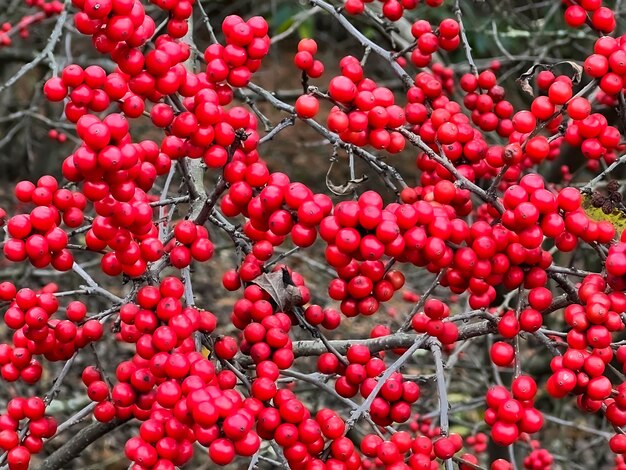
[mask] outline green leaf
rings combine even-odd
[[[314,23],[312,19],[312,18],[305,21],[298,27],[297,31],[300,38],[310,38],[314,37],[315,33],[314,28]]]
[[[275,30],[276,34],[281,33],[288,29],[293,23],[293,18],[289,18],[283,22],[276,27]]]

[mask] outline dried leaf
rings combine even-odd
[[[535,64],[518,78],[516,82],[520,87],[523,91],[532,97],[534,97],[534,92],[532,87],[530,84],[530,80],[534,75],[537,68],[542,67],[546,67],[541,64]]]
[[[532,97],[534,97],[534,92],[532,87],[529,83],[529,79],[524,79],[522,80],[521,78],[516,81],[519,86],[520,86],[521,90],[527,94]]]
[[[551,65],[539,64],[535,64],[518,78],[516,82],[524,92],[534,98],[534,93],[533,88],[530,83],[531,78],[533,77],[538,68],[549,70],[552,70],[553,68],[563,64],[569,65],[574,70],[574,74],[571,78],[573,83],[576,84],[580,83],[583,72],[583,67],[574,61],[564,60]]]
[[[293,307],[302,303],[302,298],[299,289],[294,285],[287,283],[283,271],[277,271],[270,273],[264,273],[252,282],[268,293],[277,305],[280,311],[285,312],[290,311]]]
[[[562,64],[566,64],[570,66],[574,70],[574,74],[571,78],[573,83],[576,84],[580,83],[582,77],[583,71],[583,67],[579,64],[575,62],[567,60],[565,60],[556,63],[549,68],[551,69]]]

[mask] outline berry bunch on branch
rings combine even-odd
[[[95,460],[87,448],[105,435],[122,439],[124,466],[136,470],[169,470],[217,466],[311,470],[493,469],[626,468],[626,214],[619,175],[626,158],[626,35],[620,35],[621,0],[607,6],[600,0],[531,2],[507,16],[500,5],[490,5],[491,33],[486,36],[473,4],[465,0],[370,0],[277,2],[291,13],[287,25],[275,25],[280,12],[249,2],[261,15],[224,11],[203,0],[16,0],[6,13],[23,17],[0,26],[0,46],[12,48],[15,32],[26,41],[34,24],[51,25],[42,47],[0,85],[0,95],[19,88],[36,92],[29,107],[0,116],[10,126],[0,148],[25,131],[29,161],[49,159],[43,147],[33,148],[32,123],[44,126],[47,144],[65,152],[53,171],[14,182],[1,210],[0,375],[8,390],[0,395],[0,469],[70,469]],[[350,53],[333,54],[336,45],[300,34],[320,24],[319,32],[349,43]],[[288,77],[296,90],[272,89],[273,75]],[[520,21],[527,13],[546,16],[536,25]],[[41,84],[25,83],[35,70],[41,73]]]

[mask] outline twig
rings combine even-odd
[[[261,449],[260,449],[256,451],[252,457],[248,467],[248,470],[252,470],[255,469],[259,460],[260,453]]]
[[[460,33],[461,41],[463,45],[465,52],[467,61],[470,67],[470,70],[473,75],[478,76],[478,69],[474,61],[471,53],[472,49],[467,38],[463,22],[462,15],[462,11],[460,5],[460,0],[455,0],[454,8],[454,12],[460,27]]]
[[[430,349],[434,359],[440,413],[439,418],[439,424],[441,435],[447,437],[449,433],[449,418],[448,414],[449,410],[449,405],[447,397],[447,391],[442,358],[441,345],[436,341],[430,341]],[[452,470],[452,461],[449,459],[445,460],[446,470]]]
[[[218,41],[211,24],[208,15],[204,9],[203,5],[202,4],[202,0],[199,0],[197,3],[203,19],[203,21],[207,29],[211,42],[214,44],[218,43]]]
[[[177,196],[179,197],[175,197],[167,198],[162,200],[156,201],[150,203],[148,204],[152,207],[157,207],[171,205],[175,205],[180,203],[189,202],[190,199],[189,196]]]
[[[60,391],[60,388],[65,378],[69,372],[71,368],[77,357],[77,353],[75,353],[70,359],[66,361],[61,371],[55,380],[52,387],[45,397],[44,402],[48,405],[54,400]]]
[[[368,164],[375,171],[380,174],[387,186],[395,192],[398,191],[396,187],[390,180],[392,178],[396,180],[402,188],[408,187],[399,172],[392,166],[387,164],[374,155],[359,147],[357,147],[342,141],[337,134],[333,133],[313,119],[304,119],[303,121],[325,138],[331,144],[342,148],[347,151],[351,151]],[[284,111],[290,114],[295,114],[295,108],[274,96],[272,93],[257,85],[250,83],[248,88],[262,97],[278,110]]]
[[[295,307],[293,310],[294,315],[296,316],[297,320],[302,328],[308,331],[314,338],[318,338],[324,345],[329,352],[336,356],[339,361],[346,366],[350,364],[344,356],[338,351],[318,328],[312,325],[305,319],[304,314],[301,308]]]
[[[365,36],[344,16],[332,5],[322,0],[308,0],[312,4],[318,6],[333,16],[364,48],[370,47],[371,51],[387,61],[394,73],[400,78],[407,89],[413,86],[413,80],[410,76],[399,64],[393,57],[393,53],[386,50],[379,45],[369,39]]]
[[[521,368],[520,345],[520,335],[516,333],[514,340],[515,355],[514,374],[515,379],[520,376],[522,371]],[[524,289],[522,284],[518,289],[517,306],[516,304],[515,314],[517,321],[519,321],[521,314],[523,303],[523,298],[522,294]]]
[[[58,435],[81,421],[87,416],[91,413],[97,404],[96,402],[92,402],[87,405],[73,415],[65,421],[58,426],[57,431],[54,437]]]
[[[620,165],[626,163],[626,154],[625,154],[615,161],[599,174],[588,182],[586,185],[581,188],[581,192],[584,191],[593,190],[597,184],[599,182],[607,175]]]
[[[108,291],[100,287],[93,279],[78,263],[74,262],[72,268],[77,274],[87,282],[87,286],[81,288],[88,293],[95,293],[107,298],[117,303],[122,303],[123,299]]]
[[[444,156],[439,155],[431,149],[428,145],[424,143],[421,137],[404,128],[401,128],[397,130],[408,139],[410,143],[421,150],[451,173],[455,178],[460,187],[464,188],[475,194],[485,202],[489,203],[500,213],[505,212],[502,204],[495,195],[491,195],[461,174],[451,161]]]
[[[162,202],[166,200],[170,185],[174,175],[176,171],[176,166],[172,165],[168,174],[161,193],[159,200],[160,204],[159,205],[159,238],[162,242],[164,240],[167,234],[167,221],[165,218],[165,204]]]
[[[300,246],[296,246],[280,254],[273,259],[266,262],[263,267],[264,270],[267,271],[271,270],[272,267],[295,253],[300,250]]]
[[[512,444],[508,446],[509,459],[513,470],[518,470],[515,454],[515,446],[516,445]]]
[[[363,414],[368,413],[373,402],[377,395],[391,375],[397,371],[412,355],[426,343],[427,337],[426,335],[421,335],[417,337],[413,343],[392,365],[387,368],[383,374],[378,380],[376,385],[367,398],[358,408],[351,412],[350,417],[346,422],[347,428],[352,428],[361,417]]]
[[[259,140],[259,145],[260,145],[272,140],[279,132],[286,128],[295,125],[295,116],[290,116],[292,117],[285,118],[275,126],[264,136]]]
[[[22,120],[24,121],[20,121],[9,130],[6,134],[0,141],[0,148],[3,148],[7,143],[11,142],[17,133],[23,128],[27,121],[28,120]]]
[[[406,331],[410,328],[413,317],[423,308],[426,302],[431,295],[434,291],[439,285],[442,278],[446,271],[445,269],[442,269],[437,275],[429,287],[420,298],[416,305],[412,309],[409,315],[402,325],[398,330],[398,332],[402,332]]]
[[[601,436],[608,439],[615,434],[603,431],[570,421],[559,418],[543,412],[543,415],[546,420],[561,425],[573,428],[587,433],[596,435]]]
[[[63,10],[58,19],[44,49],[30,62],[21,67],[19,70],[2,85],[0,85],[0,94],[17,82],[21,77],[34,68],[48,56],[54,49],[60,37],[68,15],[68,11],[71,1],[69,0],[65,0]]]

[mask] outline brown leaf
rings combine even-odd
[[[293,307],[302,303],[302,298],[299,289],[294,285],[288,284],[285,280],[282,270],[270,273],[264,273],[252,282],[268,293],[277,305],[279,310],[283,312],[290,311]]]
[[[574,74],[571,78],[573,83],[576,84],[580,83],[580,81],[582,77],[583,71],[583,67],[579,64],[575,62],[567,60],[562,61],[558,62],[552,66],[552,68],[562,64],[566,64],[570,66],[573,70]]]
[[[534,76],[536,69],[540,67],[545,67],[541,64],[535,64],[518,78],[516,82],[520,87],[523,91],[532,97],[534,97],[534,92],[532,87],[529,82],[532,77]]]

